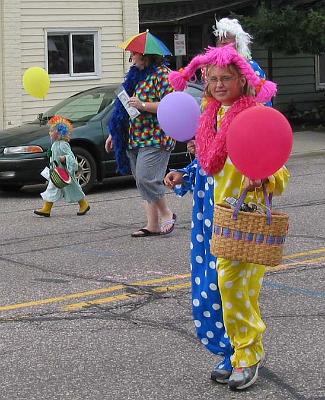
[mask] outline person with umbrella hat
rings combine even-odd
[[[159,125],[156,113],[160,100],[173,90],[168,80],[169,69],[166,64],[165,56],[172,55],[167,46],[148,31],[132,37],[119,46],[125,50],[130,51],[132,65],[122,85],[130,98],[127,105],[136,108],[140,114],[132,119],[118,98],[116,101],[114,111],[108,123],[109,136],[106,141],[105,146],[107,153],[114,148],[118,172],[125,175],[131,171],[135,178],[137,187],[145,203],[146,208],[147,222],[145,226],[132,233],[131,237],[142,237],[168,234],[173,231],[176,219],[176,215],[169,209],[165,196],[165,188],[163,184],[164,175],[166,170],[171,152],[175,145],[174,139],[165,135]]]

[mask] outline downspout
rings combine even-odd
[[[1,80],[0,84],[1,100],[0,111],[1,109],[0,121],[0,125],[1,129],[4,129],[4,115],[5,111],[4,98],[4,89],[5,85],[4,70],[4,65],[5,60],[4,53],[4,3],[3,5],[4,0],[0,0],[0,32],[1,38],[0,36],[1,56],[0,60],[1,66],[0,65],[1,71]]]
[[[125,14],[125,0],[122,0],[122,23],[123,33],[123,37],[122,41],[126,40],[125,39],[125,26],[124,22]],[[126,62],[125,53],[123,50],[123,74],[127,73],[126,72]]]
[[[127,39],[131,36],[135,35],[135,33],[139,32],[139,6],[137,0],[121,0],[122,4],[122,13],[123,35],[123,41]],[[123,51],[123,66],[124,74],[129,70],[130,66],[128,60],[128,56],[127,52]]]
[[[175,57],[176,59],[176,70],[180,69],[182,67],[183,63],[183,56],[177,56]],[[182,27],[179,23],[177,27],[177,32],[178,34],[182,33]],[[186,45],[187,43],[187,36],[189,35],[186,35]]]
[[[268,78],[269,80],[273,80],[273,51],[271,47],[268,47],[267,51],[268,63]],[[270,10],[272,9],[272,0],[268,0],[265,2],[265,6]]]

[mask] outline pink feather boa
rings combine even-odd
[[[216,126],[216,121],[217,113],[222,104],[214,99],[209,99],[208,103],[200,118],[200,124],[195,138],[196,146],[196,153],[202,167],[208,174],[212,175],[221,171],[227,158],[226,137],[228,128],[233,119],[242,111],[250,107],[258,105],[255,98],[246,96],[242,96],[238,100],[234,102],[230,109],[226,113],[222,120],[220,128],[217,133]]]

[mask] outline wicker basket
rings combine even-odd
[[[289,218],[287,214],[279,212],[273,211],[269,222],[267,216],[254,212],[247,212],[239,211],[237,216],[234,211],[230,206],[222,204],[215,204],[213,233],[211,247],[211,251],[215,256],[235,261],[247,262],[269,266],[275,266],[281,263],[282,259],[284,242],[288,229],[288,224]]]

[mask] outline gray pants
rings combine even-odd
[[[163,182],[164,176],[165,176],[171,152],[159,148],[151,147],[144,147],[126,151],[130,161],[132,173],[135,178],[137,187],[143,199],[150,203],[156,202],[164,196],[165,192],[165,188]]]

